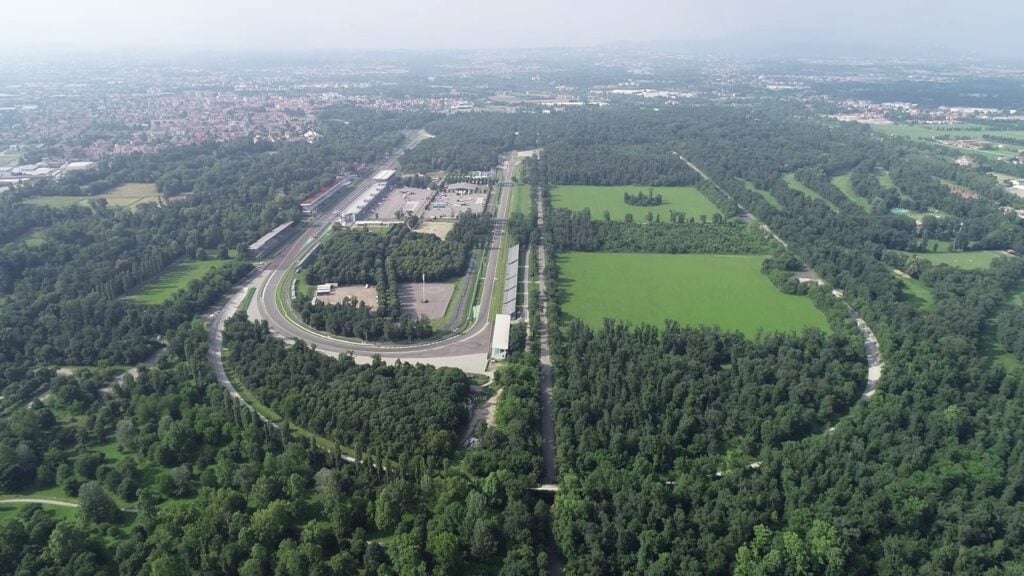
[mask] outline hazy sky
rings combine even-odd
[[[499,2],[485,0],[29,0],[0,7],[0,50],[6,53],[126,50],[155,51],[205,50],[273,51],[452,48],[505,48],[589,45],[622,41],[751,40],[781,45],[831,43],[916,47],[943,46],[966,52],[1011,54],[1024,48],[1024,42],[1012,29],[1024,19],[1024,0],[990,0],[974,4],[951,0],[517,0]]]

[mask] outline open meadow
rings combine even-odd
[[[852,179],[850,174],[845,174],[832,178],[832,183],[852,202],[866,211],[870,210],[870,202],[865,198],[856,194],[853,188]]]
[[[834,211],[838,211],[838,209],[835,205],[824,198],[816,191],[808,187],[798,180],[794,173],[788,173],[784,175],[784,182],[792,189],[810,198],[824,202]]]
[[[759,195],[772,206],[777,209],[781,209],[782,207],[780,203],[770,192],[757,188],[750,182],[746,180],[741,180],[747,190],[757,193]]]
[[[593,219],[601,219],[605,210],[609,212],[611,219],[618,221],[624,220],[627,213],[631,213],[636,221],[643,221],[649,212],[661,216],[662,221],[668,222],[670,211],[684,212],[688,218],[699,219],[702,214],[709,219],[720,212],[710,201],[694,187],[599,186],[555,186],[551,192],[552,205],[556,208],[563,208],[578,211],[588,208]],[[662,195],[663,203],[657,206],[633,206],[625,203],[623,194],[647,194],[649,190]]]
[[[46,196],[27,199],[25,203],[48,206],[56,208],[62,208],[76,205],[87,206],[90,200],[97,199],[105,199],[108,206],[133,209],[140,205],[159,202],[160,196],[154,183],[125,183],[103,194],[92,196]]]
[[[161,304],[172,297],[176,293],[187,286],[189,282],[200,278],[213,268],[229,263],[231,260],[220,260],[214,259],[200,261],[190,260],[176,263],[163,272],[158,278],[146,284],[139,293],[131,296],[132,299],[144,304],[157,305]]]
[[[661,326],[667,318],[689,326],[718,326],[725,330],[737,330],[751,337],[761,330],[770,331],[797,332],[809,327],[829,330],[825,315],[806,297],[782,294],[760,270],[765,256],[687,254],[683,255],[604,253],[569,253],[559,259],[561,281],[568,298],[563,307],[565,312],[595,327],[599,326],[605,317]]]
[[[1004,253],[996,251],[974,251],[972,252],[948,252],[944,253],[940,252],[934,253],[929,252],[916,254],[919,257],[925,259],[935,264],[945,264],[953,267],[970,270],[981,269],[986,269],[990,267],[993,261],[999,258],[1007,257]]]

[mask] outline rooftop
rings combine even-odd
[[[508,350],[509,345],[511,322],[511,316],[506,314],[496,314],[494,324],[492,343],[492,349]]]

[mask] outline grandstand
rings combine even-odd
[[[519,261],[520,247],[517,243],[508,252],[501,313],[514,318],[516,314],[516,306],[519,278]]]

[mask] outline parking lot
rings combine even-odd
[[[409,214],[419,214],[434,191],[428,189],[414,188],[396,188],[382,195],[367,207],[361,218],[365,220],[402,220]]]
[[[485,188],[475,191],[455,191],[439,192],[423,214],[422,219],[427,221],[436,220],[456,219],[462,212],[482,213],[486,207],[488,195]]]

